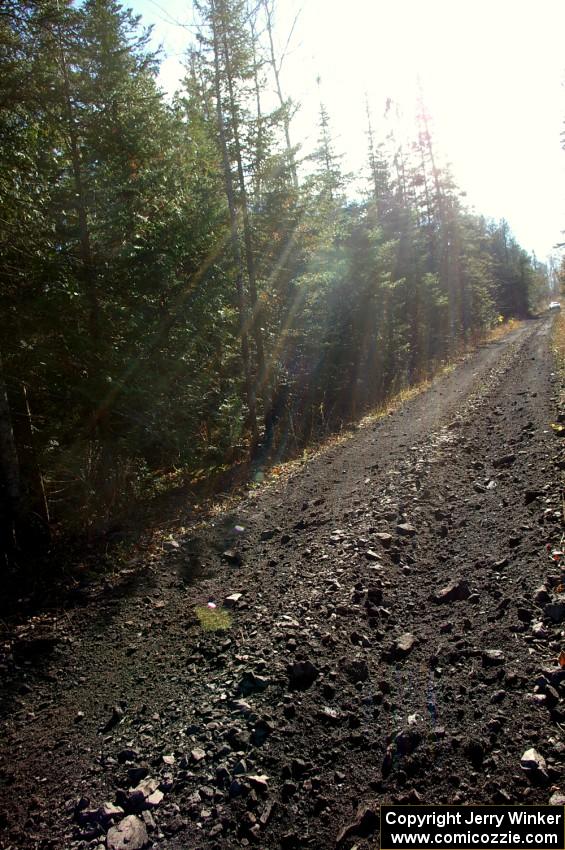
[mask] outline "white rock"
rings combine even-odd
[[[232,594],[231,594],[224,599],[224,607],[229,608],[235,608],[244,594],[236,592]]]
[[[149,841],[146,827],[142,820],[134,815],[130,815],[125,818],[116,826],[110,829],[107,836],[107,850],[142,850],[148,845]]]
[[[542,755],[537,752],[534,748],[530,748],[522,754],[521,762],[521,766],[524,770],[537,771],[546,771],[546,762]]]

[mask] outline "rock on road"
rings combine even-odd
[[[549,347],[550,318],[526,322],[499,342],[487,344],[394,413],[359,429],[344,443],[324,451],[292,475],[251,491],[238,505],[169,547],[151,575],[68,615],[65,636],[39,666],[18,659],[7,668],[0,749],[0,847],[5,848],[87,848],[156,846],[166,848],[374,848],[380,803],[546,803],[562,792],[564,676],[556,660],[562,647],[565,602],[545,546],[558,547],[562,533],[559,471],[554,459],[561,447],[549,424],[556,419],[554,369]]]

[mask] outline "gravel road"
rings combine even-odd
[[[555,399],[558,389],[550,348],[551,317],[528,321],[501,340],[485,345],[394,413],[358,429],[347,442],[329,448],[292,473],[253,489],[235,506],[166,546],[158,557],[114,577],[82,604],[58,613],[57,630],[43,633],[41,619],[21,629],[4,662],[0,754],[0,847],[7,848],[184,848],[365,848],[378,846],[378,803],[546,803],[563,793],[565,667],[557,662],[564,643],[565,595],[559,591],[561,528],[562,442],[551,426],[559,417]]]

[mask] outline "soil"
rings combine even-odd
[[[5,643],[0,748],[0,848],[98,848],[123,846],[113,823],[132,830],[128,847],[195,848],[365,848],[378,846],[379,803],[546,803],[563,791],[565,669],[557,661],[564,642],[565,597],[560,591],[562,516],[561,491],[562,445],[556,423],[559,386],[550,351],[551,317],[527,322],[500,341],[487,344],[394,413],[361,427],[344,443],[329,448],[291,474],[251,488],[238,504],[165,544],[160,554],[128,566],[68,608],[22,623]]]

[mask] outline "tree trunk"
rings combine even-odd
[[[214,85],[216,97],[216,112],[223,166],[224,178],[230,221],[230,231],[232,250],[236,272],[236,288],[240,334],[242,361],[248,409],[249,424],[253,443],[257,444],[258,438],[256,402],[255,391],[251,374],[250,354],[249,350],[247,308],[243,282],[243,273],[237,221],[237,215],[233,182],[229,158],[222,105],[221,85],[220,80],[221,72],[219,60],[219,48],[215,4],[211,4],[212,15],[213,44],[214,58]]]
[[[231,127],[233,135],[241,203],[245,256],[252,312],[251,330],[256,348],[258,372],[258,383],[264,403],[264,408],[269,406],[269,378],[267,373],[261,327],[262,313],[261,305],[258,297],[255,262],[254,256],[247,194],[243,167],[237,110],[233,82],[233,77],[230,53],[226,35],[226,23],[224,20],[222,36],[226,76],[228,87],[229,103],[231,115]]]
[[[29,515],[34,518],[31,523],[34,531],[33,536],[35,542],[47,542],[50,538],[49,524],[50,520],[43,479],[37,458],[34,442],[32,419],[28,395],[25,384],[18,381],[8,392],[12,414],[13,433],[20,467],[20,474],[22,497],[25,512],[24,523]]]
[[[5,567],[12,564],[16,549],[16,527],[21,515],[21,495],[19,463],[14,436],[11,412],[2,367],[2,361],[0,356],[0,556]]]
[[[374,139],[371,112],[368,99],[366,99],[367,131],[369,146],[369,165],[373,187],[373,199],[375,207],[379,213],[380,197],[379,188],[379,184],[375,151]],[[381,219],[381,215],[379,214],[378,219],[380,224]]]
[[[263,5],[265,12],[270,51],[270,63],[272,67],[275,80],[276,89],[280,105],[284,115],[283,122],[285,137],[286,147],[289,159],[289,163],[292,180],[295,189],[298,189],[298,178],[294,152],[291,142],[290,133],[290,122],[286,110],[286,103],[282,91],[280,80],[280,68],[276,60],[273,36],[272,14],[272,10],[269,6],[268,0],[263,0]]]
[[[253,72],[257,118],[257,133],[254,168],[255,172],[254,201],[256,205],[260,204],[262,192],[262,172],[264,156],[264,121],[262,112],[260,82],[259,77],[259,68],[256,49],[257,37],[253,20],[252,18],[250,24],[252,41],[253,61]]]
[[[77,205],[81,269],[85,293],[89,306],[89,316],[90,334],[94,347],[95,355],[100,338],[100,309],[95,277],[87,215],[87,205],[84,186],[77,128],[73,111],[70,80],[67,61],[63,48],[60,46],[59,55],[61,71],[63,78],[67,127]]]

